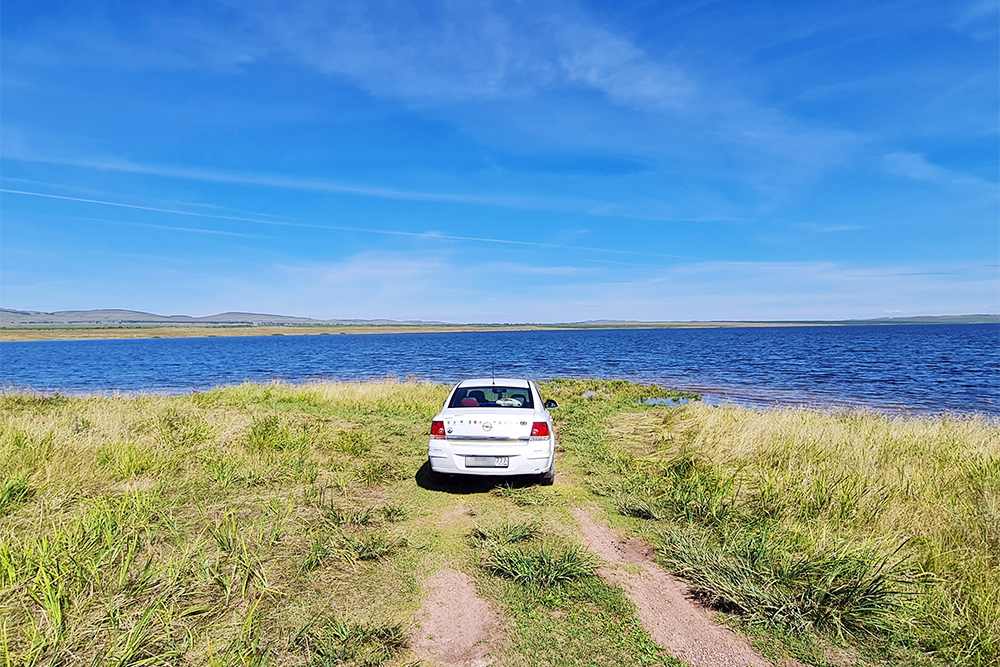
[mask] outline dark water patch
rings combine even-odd
[[[695,391],[713,403],[858,407],[922,413],[958,412],[1000,414],[1000,325],[941,325],[695,329],[592,330],[308,336],[221,337],[18,342],[0,343],[0,386],[75,393],[149,391],[183,393],[247,381],[364,380],[389,376],[410,377],[445,383],[472,376],[490,376],[494,360],[497,376],[618,378]]]
[[[671,407],[675,407],[688,404],[692,399],[682,397],[670,398],[664,398],[657,397],[653,398],[648,398],[640,402],[645,405],[657,405]]]

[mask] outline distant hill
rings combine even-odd
[[[372,319],[343,319],[325,320],[303,317],[240,312],[229,312],[199,317],[183,315],[161,315],[137,311],[118,309],[75,310],[47,312],[0,308],[0,327],[139,327],[162,326],[263,326],[402,325],[443,325],[448,323],[439,321]],[[1000,323],[1000,315],[975,314],[963,315],[899,317],[861,320],[790,321],[747,321],[673,322],[600,320],[544,326],[637,327],[719,325],[838,325]]]
[[[209,316],[195,317],[184,315],[171,315],[167,316],[137,311],[118,309],[74,310],[47,312],[0,308],[0,327],[48,326],[75,326],[79,327],[98,326],[130,327],[175,325],[192,326],[242,326],[283,325],[335,325],[358,324],[368,325],[391,324],[440,324],[440,322],[400,321],[381,319],[368,320],[360,319],[325,320],[302,317],[240,312],[227,312]]]
[[[936,324],[940,323],[947,324],[977,324],[1000,323],[1000,315],[980,314],[970,315],[919,316],[906,317],[878,318],[866,320],[844,320],[843,324]]]
[[[885,324],[971,324],[1000,323],[1000,315],[980,314],[965,315],[918,316],[883,318],[839,320],[725,320],[670,322],[669,324],[704,324],[733,325],[738,324],[751,325],[862,325]],[[657,323],[648,321],[596,319],[577,323],[595,325],[605,324],[612,325],[648,325]]]

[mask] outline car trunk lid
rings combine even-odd
[[[444,417],[446,435],[447,439],[504,440],[528,440],[531,432],[533,411],[529,409],[503,408],[496,409],[481,409],[457,411]]]

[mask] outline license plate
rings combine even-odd
[[[507,468],[509,465],[509,457],[505,456],[466,456],[465,461],[466,467]]]

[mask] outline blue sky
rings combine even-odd
[[[481,2],[318,2],[73,3],[4,1],[0,82],[0,305],[25,309],[121,308],[200,315],[235,310],[340,318],[386,318],[480,322],[733,319],[813,319],[1000,312],[998,2]]]

